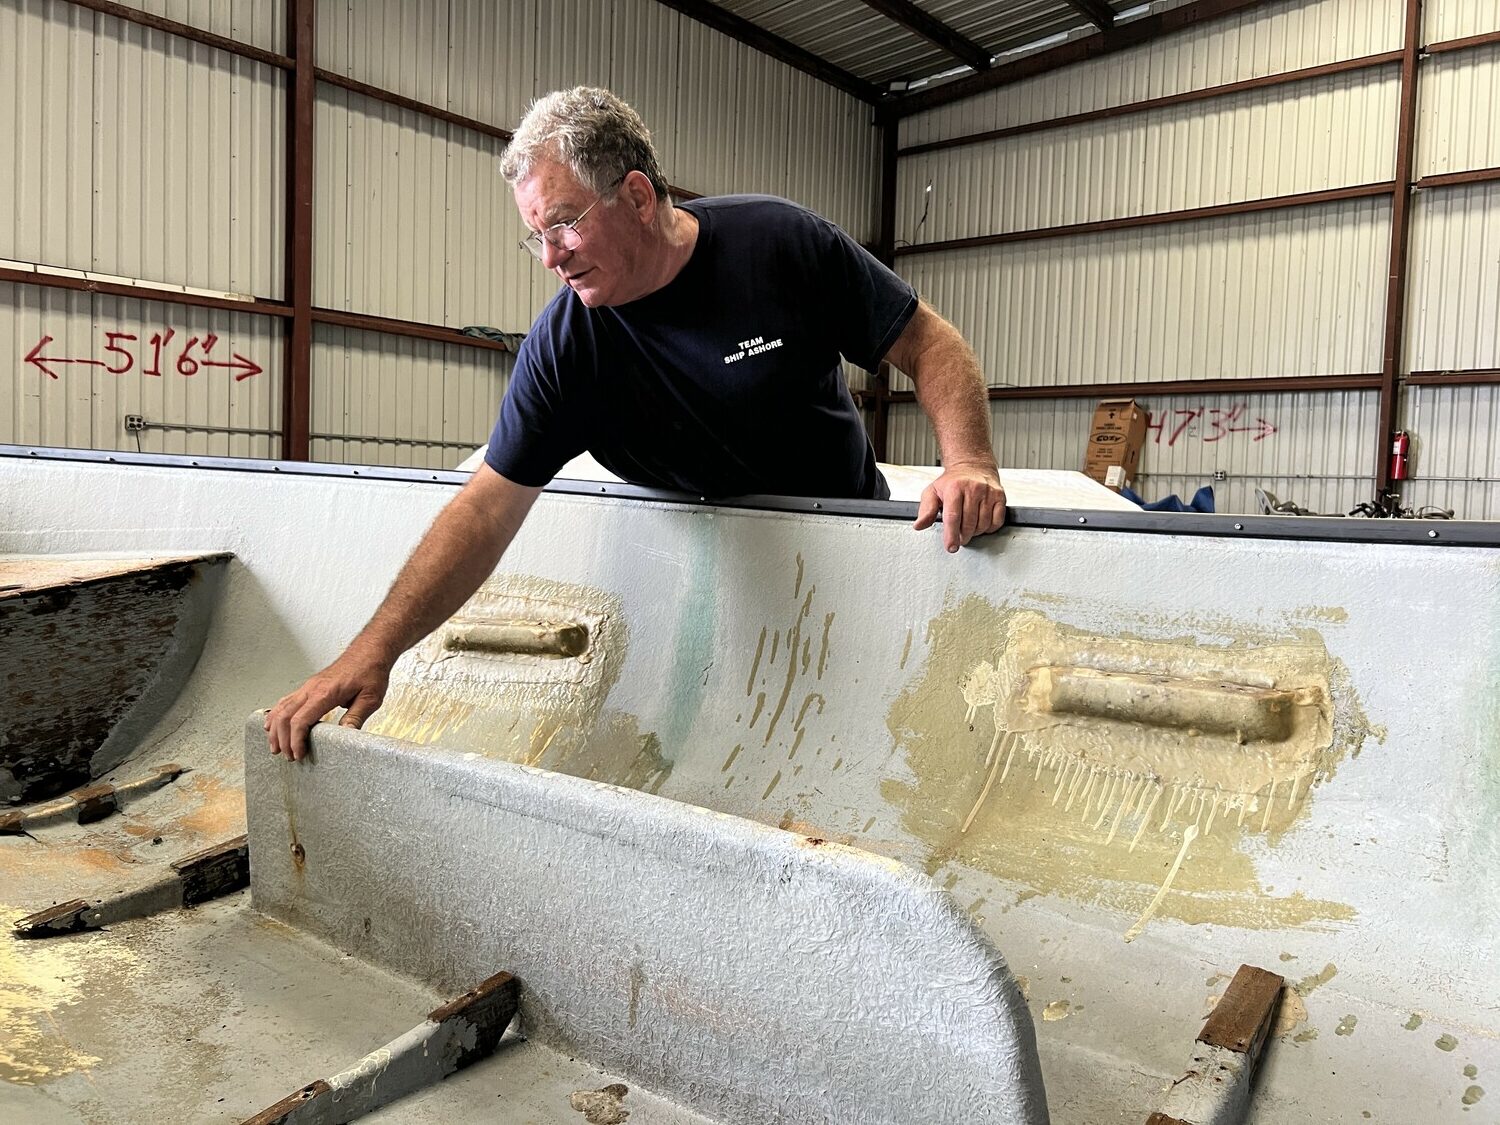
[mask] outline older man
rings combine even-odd
[[[335,662],[277,703],[266,722],[271,749],[299,761],[306,753],[308,728],[334,706],[347,707],[342,724],[358,727],[381,704],[395,659],[454,612],[495,568],[541,490],[568,460],[586,450],[628,482],[718,496],[760,493],[883,498],[889,494],[841,373],[840,356],[868,369],[888,360],[912,376],[943,453],[944,472],[923,494],[915,527],[924,530],[942,511],[944,544],[950,552],[1003,523],[1005,502],[989,440],[987,406],[978,362],[962,337],[904,282],[828,221],[786,200],[751,196],[704,198],[674,207],[648,132],[637,113],[607,90],[579,88],[546,96],[529,109],[506,151],[501,167],[530,235],[521,243],[565,284],[532,326],[521,349],[483,464],[435,520],[368,625]]]

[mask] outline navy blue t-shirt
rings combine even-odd
[[[606,468],[630,483],[721,497],[755,493],[879,498],[889,495],[840,368],[840,356],[861,367],[874,370],[918,307],[915,291],[833,224],[789,201],[759,195],[695,199],[680,205],[700,222],[690,261],[668,285],[634,302],[590,310],[566,287],[557,294],[533,325],[521,348],[485,458],[490,467],[520,485],[543,486],[573,457],[587,450]]]

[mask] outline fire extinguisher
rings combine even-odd
[[[1391,481],[1402,481],[1407,480],[1409,473],[1410,436],[1405,430],[1393,432],[1392,445],[1388,476]]]

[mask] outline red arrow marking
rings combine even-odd
[[[251,360],[235,352],[233,356],[233,362],[202,360],[200,366],[239,369],[239,373],[234,376],[235,381],[240,381],[262,373],[263,368]]]
[[[1277,427],[1257,415],[1256,420],[1257,426],[1231,427],[1230,432],[1254,435],[1251,440],[1257,442],[1269,436],[1278,432]]]
[[[99,366],[106,366],[104,361],[89,359],[70,359],[40,356],[41,350],[55,339],[49,335],[43,337],[31,351],[24,357],[24,362],[32,364],[49,377],[55,380],[60,377],[44,364],[50,363],[57,364],[75,364]]]

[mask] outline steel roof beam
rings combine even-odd
[[[987,70],[991,65],[991,52],[919,7],[910,0],[862,0],[866,5],[953,56],[977,71]]]

